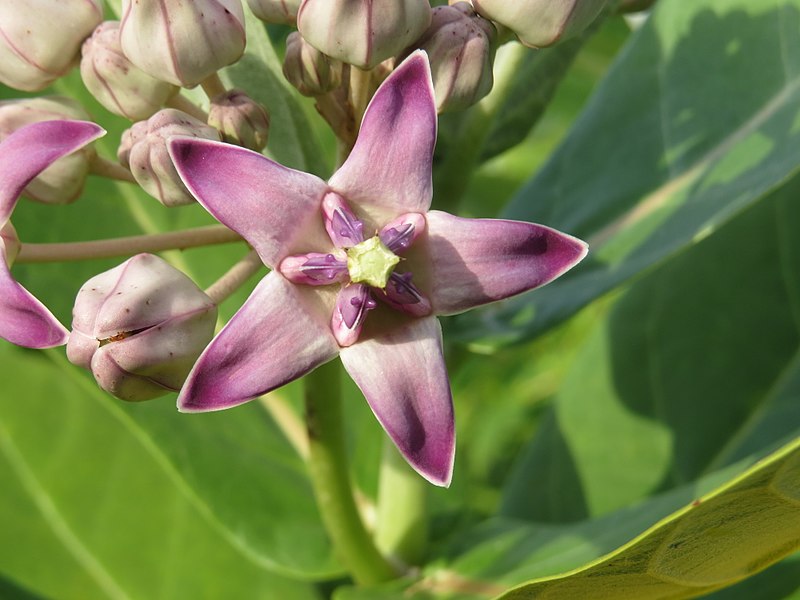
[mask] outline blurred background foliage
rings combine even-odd
[[[758,463],[800,433],[800,253],[797,167],[800,163],[800,2],[787,0],[660,0],[651,18],[634,33],[622,17],[610,17],[564,56],[572,62],[543,113],[511,110],[531,103],[541,58],[530,52],[518,84],[504,101],[462,182],[440,176],[441,189],[463,191],[463,197],[435,197],[466,216],[519,218],[541,222],[589,240],[593,253],[578,270],[543,290],[444,322],[459,437],[454,484],[450,490],[431,489],[431,545],[420,577],[372,590],[338,589],[337,600],[393,598],[487,598],[515,585],[585,565],[633,539],[663,518],[746,473],[758,507],[771,491],[768,467],[791,478],[797,507],[798,450]],[[90,378],[67,363],[61,350],[34,353],[0,345],[0,599],[325,598],[344,580],[316,511],[304,467],[299,383],[280,390],[277,397],[216,414],[178,415],[171,397],[140,405],[125,405],[97,390]],[[134,186],[91,178],[79,203],[57,208],[22,202],[13,218],[22,240],[40,242],[91,239],[101,222],[108,237],[209,224],[211,218],[198,206],[165,211]],[[309,102],[296,96],[280,76],[283,29],[248,22],[248,53],[225,77],[253,88],[273,113],[269,155],[291,166],[326,175],[333,165],[333,140]],[[374,512],[382,431],[349,378],[344,384],[355,482],[367,517]],[[83,281],[119,261],[15,266],[17,276],[67,323],[75,293]],[[800,556],[795,553],[767,570],[709,597],[727,600],[800,598]],[[242,244],[165,254],[204,287],[247,251]],[[95,104],[74,72],[51,89],[77,97],[109,132],[98,151],[112,159],[126,123]],[[471,116],[444,117],[437,156],[444,161]],[[224,319],[234,314],[257,279],[220,307]],[[771,563],[759,555],[746,575]],[[535,127],[519,142],[508,136]],[[0,87],[0,99],[21,95]],[[534,587],[516,597],[539,598]]]

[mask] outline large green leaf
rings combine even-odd
[[[502,598],[620,598],[690,598],[730,584],[765,568],[800,546],[800,438],[758,461],[751,458],[633,508],[622,510],[600,519],[569,525],[552,526],[497,519],[455,539],[445,555],[419,579],[371,590],[342,590],[336,600],[441,599],[475,600],[500,594]],[[800,583],[800,575],[792,569],[795,559],[789,559],[782,586],[758,597],[773,600],[785,597],[790,585]],[[741,471],[744,464],[752,464],[744,473],[723,484],[733,473]],[[563,575],[551,576],[558,571],[574,568],[582,563],[590,563]],[[614,551],[627,538],[633,540]],[[662,519],[648,529],[648,523]]]
[[[3,484],[0,512],[0,571],[22,588],[59,599],[126,598],[154,599],[239,597],[316,599],[313,588],[274,574],[277,561],[257,554],[258,546],[307,544],[305,554],[319,547],[312,519],[307,527],[303,513],[298,521],[286,507],[307,503],[301,491],[286,497],[299,478],[270,439],[257,413],[224,416],[214,425],[170,417],[170,408],[154,403],[137,407],[139,414],[100,392],[84,377],[59,369],[56,353],[38,354],[1,346],[0,375],[4,383],[0,404],[0,468]],[[237,523],[230,522],[231,516],[211,507],[242,510]],[[141,425],[149,420],[159,421],[156,434]],[[254,527],[250,516],[259,513],[262,527]],[[270,531],[280,540],[270,540],[264,533]],[[288,527],[282,531],[274,525],[280,521]],[[197,482],[208,477],[206,488]],[[183,460],[189,467],[176,468]]]
[[[571,314],[595,298],[670,257],[720,228],[736,213],[758,201],[795,171],[800,161],[800,126],[796,109],[800,96],[800,4],[797,0],[708,0],[688,3],[681,0],[664,0],[656,5],[653,15],[627,46],[568,137],[537,177],[521,191],[507,211],[507,216],[545,223],[589,240],[591,256],[571,274],[543,289],[456,319],[457,328],[464,338],[488,337],[498,342],[518,340],[536,333]]]
[[[597,326],[558,392],[553,409],[523,457],[507,486],[503,509],[506,515],[542,521],[574,520],[612,510],[660,490],[684,483],[771,445],[800,427],[800,276],[800,245],[791,225],[800,221],[800,178],[796,178],[778,192],[732,221],[727,227],[634,285]]]
[[[624,547],[590,566],[562,576],[525,584],[503,595],[503,600],[545,598],[553,600],[590,596],[597,599],[660,598],[692,598],[739,581],[763,569],[800,547],[800,439],[774,454],[722,489],[698,500],[669,518],[656,525]]]

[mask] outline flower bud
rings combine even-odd
[[[39,91],[66,73],[76,63],[81,43],[102,20],[102,2],[98,0],[60,0],[56,2],[45,0],[3,0],[0,4],[0,21],[2,28],[0,39],[0,82],[13,88],[26,91]]]
[[[112,113],[125,117],[133,121],[146,119],[156,112],[173,96],[179,91],[178,87],[150,76],[133,65],[122,52],[119,40],[119,21],[106,21],[97,27],[91,37],[83,43],[80,67],[81,76],[86,87],[99,102]]]
[[[257,151],[263,150],[267,143],[270,123],[269,116],[265,108],[253,100],[244,92],[240,90],[230,90],[213,98],[209,109],[208,124],[221,132],[223,141],[236,144]]]
[[[305,41],[299,32],[293,32],[287,37],[283,71],[285,77],[300,93],[306,96],[321,96],[337,88],[341,84],[342,63],[324,54]]]
[[[189,87],[196,85],[221,68],[237,61],[243,53],[245,46],[244,15],[241,0],[123,0],[123,14],[120,26],[120,39],[123,52],[131,62],[144,72],[158,79],[177,85]]]
[[[246,0],[251,10],[256,17],[268,23],[283,24],[295,26],[300,0]]]
[[[531,47],[545,47],[578,34],[591,24],[609,0],[563,0],[556,2],[549,0],[471,0],[475,10],[484,17],[507,27],[516,34],[522,43]]]
[[[72,363],[90,370],[101,388],[121,399],[131,401],[148,400],[180,389],[196,359],[213,336],[217,313],[216,305],[185,275],[155,255],[139,254],[122,264],[87,281],[78,293],[73,311],[73,329],[67,345],[67,356]]]
[[[313,46],[325,54],[363,69],[371,69],[383,61],[397,54],[410,45],[425,31],[431,20],[431,8],[428,0],[303,0],[298,12],[297,24],[302,37]]]
[[[493,84],[492,67],[496,30],[492,23],[476,14],[468,2],[459,2],[451,6],[434,7],[431,25],[414,46],[426,50],[430,62],[438,112],[468,108],[490,92]]]
[[[195,201],[181,180],[168,153],[166,142],[171,136],[189,136],[220,141],[218,130],[176,109],[163,109],[147,120],[135,124],[123,134],[118,156],[121,163],[130,168],[134,178],[145,191],[167,207],[190,204]]]
[[[9,221],[4,226],[0,227],[0,239],[5,249],[5,258],[8,267],[11,267],[15,260],[19,252],[21,245],[15,229]]]
[[[64,204],[74,201],[81,193],[95,153],[93,146],[89,145],[79,150],[59,159],[39,174],[25,189],[23,193],[28,198],[48,204]],[[62,119],[91,121],[92,119],[80,105],[72,99],[56,96],[4,101],[0,102],[0,141],[17,129],[35,122]]]

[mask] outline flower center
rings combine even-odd
[[[375,288],[384,289],[394,268],[399,262],[401,258],[396,255],[381,241],[378,235],[347,249],[347,266],[351,282],[356,283],[364,283]]]

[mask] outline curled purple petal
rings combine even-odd
[[[346,282],[348,277],[347,261],[339,259],[331,253],[309,253],[302,255],[296,255],[285,257],[278,267],[281,274],[293,283],[315,286]]]
[[[5,243],[0,240],[0,337],[19,346],[38,349],[54,347],[65,344],[68,338],[68,331],[43,304],[13,279],[7,264]]]
[[[266,265],[275,267],[288,255],[331,246],[319,220],[320,203],[327,189],[326,183],[313,175],[290,169],[272,161],[255,152],[233,145],[195,138],[175,137],[169,141],[170,153],[180,176],[187,188],[216,219],[244,237],[257,252]]]
[[[372,216],[376,222],[384,222],[406,212],[424,213],[429,207],[432,197],[432,159],[436,139],[437,121],[433,87],[428,60],[424,52],[416,51],[400,64],[378,89],[366,110],[355,146],[345,162],[329,181],[331,187]]]
[[[332,333],[341,347],[349,346],[357,341],[368,312],[376,307],[376,302],[372,297],[368,286],[361,284],[353,284],[342,287],[337,297],[331,322]]]
[[[8,220],[20,195],[26,186],[42,171],[58,159],[79,149],[106,133],[96,124],[83,121],[51,120],[34,123],[14,131],[0,143],[0,227]]]
[[[245,402],[292,381],[335,357],[340,349],[330,331],[326,309],[314,289],[293,285],[276,272],[271,272],[260,282],[246,302],[203,352],[191,372],[178,398],[178,407],[183,412],[201,412],[225,409]]]
[[[430,302],[420,290],[412,283],[412,274],[409,272],[400,274],[395,272],[390,277],[388,283],[379,298],[393,308],[415,317],[423,317],[432,314],[432,307]]]
[[[325,228],[333,244],[338,248],[347,248],[355,246],[363,241],[363,224],[354,214],[344,199],[338,193],[330,192],[323,199],[322,206]]]
[[[442,350],[441,331],[438,321],[434,316],[421,319],[410,319],[401,326],[378,335],[367,337],[341,351],[341,359],[345,368],[361,390],[378,420],[410,465],[431,483],[441,486],[449,486],[452,476],[455,445],[454,415],[451,394]]]
[[[413,243],[425,230],[425,220],[424,216],[418,213],[407,213],[395,219],[383,227],[379,233],[379,236],[383,244],[396,254],[401,254],[409,248]]]
[[[518,221],[462,218],[438,211],[431,211],[426,215],[428,230],[427,242],[430,260],[427,287],[435,314],[451,314],[461,312],[476,306],[499,300],[543,285],[558,277],[583,259],[587,252],[587,245],[578,239],[545,226]]]

